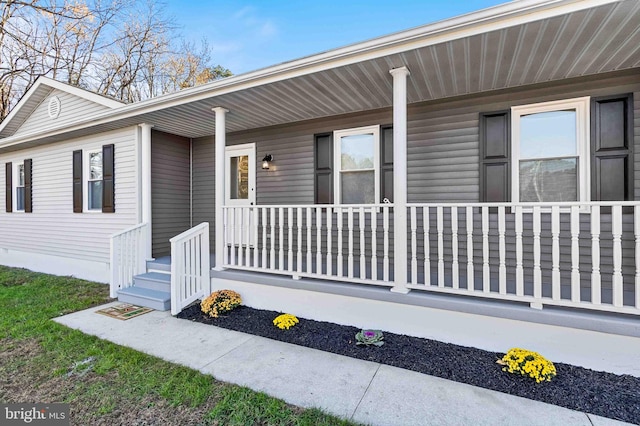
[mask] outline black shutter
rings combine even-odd
[[[102,207],[102,213],[115,213],[114,177],[114,144],[104,145],[102,153],[103,169],[103,178]]]
[[[633,199],[633,129],[632,94],[591,98],[591,197],[593,201],[620,201]]]
[[[6,176],[5,182],[6,192],[5,200],[6,206],[6,212],[12,212],[12,163],[8,162],[5,166]]]
[[[24,204],[25,202],[24,209],[25,213],[32,213],[32,160],[27,158],[24,162]]]
[[[314,178],[315,184],[315,204],[331,204],[334,202],[333,197],[334,192],[333,187],[333,142],[332,133],[314,134],[314,158],[315,174]]]
[[[73,213],[82,213],[83,209],[83,176],[82,170],[83,166],[82,157],[83,159],[83,154],[82,150],[77,150],[73,152]]]
[[[390,202],[393,202],[393,191],[394,187],[393,172],[393,128],[390,124],[386,126],[381,126],[381,199],[377,201],[380,202],[386,197]]]
[[[510,111],[498,111],[500,112],[480,113],[480,202],[510,202],[511,194],[510,176],[511,144]]]

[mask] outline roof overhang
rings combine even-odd
[[[144,122],[153,124],[156,129],[189,137],[212,135],[215,128],[212,107],[223,106],[231,111],[227,116],[227,131],[231,132],[342,114],[389,107],[392,101],[392,82],[389,69],[407,65],[411,72],[408,84],[408,102],[415,103],[631,69],[640,68],[640,3],[636,0],[521,0],[293,61],[129,105],[94,115],[64,128],[0,139],[0,150],[53,141],[63,137],[75,136],[129,126]]]

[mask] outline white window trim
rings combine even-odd
[[[577,183],[578,187],[578,202],[585,202],[590,201],[591,188],[590,175],[590,96],[561,100],[511,107],[511,147],[512,151],[511,166],[511,190],[512,202],[519,203],[519,173],[520,151],[520,118],[525,115],[561,110],[576,109],[576,155],[578,159]]]
[[[102,154],[102,147],[94,149],[83,150],[83,156],[82,160],[83,164],[83,192],[82,190],[83,198],[83,212],[94,213],[102,213],[102,209],[89,209],[89,182],[93,180],[90,179],[90,162],[91,154],[98,153]],[[103,168],[104,166],[104,158],[103,160]],[[103,172],[103,178],[104,176],[104,170]]]
[[[12,212],[24,213],[26,209],[18,209],[18,197],[17,197],[19,185],[19,170],[20,166],[24,166],[24,160],[18,161],[13,162],[12,171],[13,174],[12,179]],[[25,184],[26,182],[26,174],[25,176]]]
[[[333,131],[334,155],[334,204],[342,204],[341,197],[342,192],[340,176],[342,171],[341,166],[341,150],[340,137],[357,135],[365,133],[372,133],[374,137],[374,194],[375,199],[373,204],[377,204],[381,203],[380,194],[380,125],[361,127]]]

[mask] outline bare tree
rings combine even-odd
[[[133,102],[232,75],[230,71],[218,65],[212,66],[205,39],[198,50],[194,44],[175,36],[177,29],[160,4],[153,0],[1,0],[2,11],[0,18],[0,119],[4,118],[38,76],[43,75],[128,102]]]

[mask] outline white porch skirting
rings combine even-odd
[[[640,376],[640,365],[630,366],[629,360],[636,359],[640,349],[640,338],[603,333],[592,331],[439,309],[340,295],[237,281],[218,277],[212,279],[212,290],[231,289],[239,292],[243,299],[243,304],[253,308],[279,311],[293,314],[304,318],[355,326],[359,328],[381,329],[390,332],[426,338],[503,353],[513,347],[522,347],[539,352],[556,362],[569,362],[597,370],[603,370],[602,363],[607,362],[609,372],[624,364],[627,370],[620,370],[620,374],[629,372],[628,368],[632,368],[635,374]],[[562,358],[567,352],[575,355],[571,360]],[[586,355],[576,362],[575,354],[581,353]],[[604,344],[593,346],[594,337]],[[618,348],[613,355],[609,349],[613,347]]]
[[[33,271],[63,276],[71,276],[82,279],[103,283],[109,283],[110,275],[110,266],[108,261],[102,262],[85,260],[81,259],[30,252],[0,248],[0,264],[7,266],[14,267],[25,268]]]

